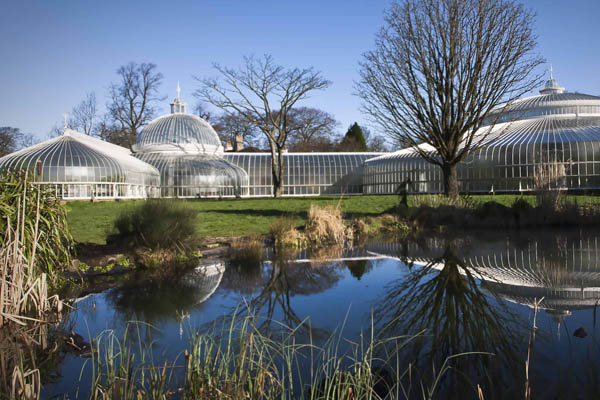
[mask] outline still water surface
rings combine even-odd
[[[534,398],[597,398],[600,394],[600,361],[596,324],[596,308],[600,300],[600,253],[598,232],[571,232],[527,232],[511,235],[474,234],[452,239],[428,238],[415,242],[373,242],[334,254],[335,260],[326,261],[323,254],[311,262],[309,254],[297,253],[290,262],[268,261],[256,268],[244,268],[224,262],[205,265],[174,283],[135,284],[90,295],[76,303],[76,310],[70,314],[68,324],[84,337],[95,337],[105,330],[122,331],[129,321],[143,321],[149,325],[140,325],[140,339],[152,343],[157,365],[164,359],[175,360],[189,345],[190,331],[204,328],[237,312],[244,313],[249,308],[260,314],[263,327],[276,327],[280,322],[292,327],[302,323],[310,327],[313,340],[324,340],[336,332],[349,340],[357,340],[373,328],[379,337],[421,333],[402,351],[407,363],[414,367],[415,376],[428,377],[434,367],[437,371],[448,356],[470,351],[488,352],[494,355],[466,355],[452,360],[453,371],[447,374],[436,398],[477,398],[476,387],[481,385],[486,399],[523,397],[527,351],[533,320],[533,304],[543,297],[537,317],[537,334],[531,357],[530,378]],[[73,395],[79,384],[81,396],[87,389],[89,360],[68,354],[61,365],[59,381],[44,388],[44,397]],[[585,329],[586,336],[582,338],[573,335],[578,328]],[[416,398],[420,397],[420,389],[416,383],[412,389]]]

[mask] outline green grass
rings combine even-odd
[[[270,198],[207,200],[182,200],[198,211],[196,222],[198,235],[202,237],[237,236],[268,233],[270,224],[283,215],[295,212],[297,227],[306,223],[306,215],[311,203],[322,205],[337,205],[340,197],[328,196],[317,197],[288,198],[276,199]],[[143,202],[143,200],[130,201],[109,201],[92,203],[85,201],[76,201],[67,203],[68,221],[72,235],[77,242],[105,244],[107,233],[113,232],[113,222],[124,209]],[[350,196],[342,198],[341,207],[345,218],[362,217],[375,217],[397,205],[399,197],[391,195],[384,196]],[[476,202],[495,201],[510,207],[518,195],[483,195],[470,197]],[[600,196],[577,196],[577,202],[581,205],[600,203]],[[535,205],[535,195],[522,196]],[[409,205],[413,204],[420,196],[409,196]],[[569,198],[576,196],[565,196]]]
[[[232,236],[241,236],[253,233],[258,234],[268,234],[270,224],[283,215],[295,213],[298,226],[304,225],[306,220],[306,214],[312,202],[321,205],[337,205],[340,197],[318,197],[316,198],[287,198],[279,199],[267,198],[245,199],[207,200],[182,200],[198,211],[196,221],[198,234],[203,237]],[[86,242],[104,244],[107,234],[113,231],[113,222],[124,209],[140,204],[142,200],[135,201],[101,202],[92,203],[85,201],[76,201],[67,203],[69,225],[74,238],[78,242]],[[341,203],[343,212],[347,216],[376,216],[389,209],[397,203],[397,196],[354,196],[342,198]]]

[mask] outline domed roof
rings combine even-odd
[[[591,117],[600,118],[600,97],[581,93],[566,93],[564,90],[552,76],[552,69],[550,69],[551,75],[544,88],[540,91],[540,95],[525,98],[517,100],[508,105],[501,106],[487,119],[491,123],[496,123],[511,122],[529,120],[549,117],[554,119],[559,116],[569,118],[574,118],[578,119],[582,118]]]
[[[208,122],[198,116],[186,114],[186,106],[179,96],[179,86],[178,89],[178,94],[171,105],[171,114],[166,115],[156,118],[143,128],[142,132],[137,137],[136,144],[134,148],[136,152],[153,152],[158,151],[192,153],[223,153],[223,147],[219,138],[216,132]]]
[[[159,172],[153,167],[131,156],[131,152],[127,149],[66,128],[63,135],[51,139],[0,158],[0,170],[32,170],[40,162],[41,175],[38,179],[42,182],[103,182],[145,184],[158,184],[159,178]]]

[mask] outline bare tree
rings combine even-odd
[[[114,122],[120,125],[123,130],[127,131],[129,145],[134,144],[139,129],[153,118],[157,110],[153,103],[165,99],[159,96],[158,89],[163,79],[163,75],[156,71],[156,65],[151,63],[145,63],[137,64],[133,62],[119,68],[117,72],[120,78],[120,82],[111,84],[109,89],[110,97],[110,102],[107,106],[110,115]]]
[[[235,141],[235,136],[240,135],[243,139],[244,143],[252,145],[258,133],[258,129],[254,123],[248,120],[240,113],[231,113],[225,112],[217,118],[213,126],[217,132],[222,141],[226,142],[228,141],[233,144]]]
[[[26,133],[21,132],[19,128],[4,126],[6,127],[0,127],[0,157],[2,157],[16,151],[20,150],[21,148],[28,147],[35,144],[36,140],[33,135]]]
[[[95,132],[98,137],[103,140],[111,143],[125,147],[129,147],[130,143],[130,132],[119,124],[112,123],[110,120],[110,116],[105,116],[101,121],[97,123]]]
[[[199,101],[200,102],[197,102],[193,110],[194,114],[207,121],[211,120],[212,117],[213,119],[213,114],[208,110],[203,102]]]
[[[324,89],[330,85],[330,81],[323,78],[320,73],[312,68],[302,69],[298,68],[288,69],[275,64],[271,56],[266,55],[262,58],[245,57],[243,66],[238,70],[231,69],[215,64],[215,68],[221,75],[225,82],[214,79],[201,79],[202,87],[196,91],[195,95],[219,108],[231,113],[238,113],[257,127],[266,136],[272,157],[272,174],[274,193],[274,197],[280,197],[282,193],[284,171],[283,158],[283,151],[291,131],[289,114],[298,101],[306,98],[311,91]]]
[[[97,107],[96,96],[94,92],[86,93],[84,100],[72,109],[70,123],[71,128],[82,132],[90,136],[94,131],[97,113]]]
[[[292,145],[306,145],[313,141],[319,140],[323,138],[331,139],[335,134],[335,129],[339,124],[337,120],[330,114],[320,109],[307,107],[294,108],[289,112],[290,126],[290,141]]]
[[[391,6],[385,17],[385,25],[377,35],[375,50],[366,53],[362,61],[357,91],[363,102],[363,109],[384,132],[409,144],[426,160],[442,167],[445,193],[453,197],[458,195],[456,165],[473,150],[483,145],[494,124],[493,111],[509,104],[541,83],[541,75],[533,76],[533,72],[544,60],[534,52],[538,40],[533,33],[534,15],[512,0],[404,0]],[[421,143],[432,146],[436,151],[428,151]],[[483,128],[486,118],[492,122]]]

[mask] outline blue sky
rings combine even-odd
[[[190,105],[196,103],[191,93],[199,86],[192,76],[213,76],[212,62],[234,67],[241,63],[243,55],[268,53],[284,66],[315,67],[334,83],[326,91],[315,93],[305,104],[319,107],[335,115],[343,130],[354,121],[363,122],[367,119],[359,112],[360,100],[353,95],[353,83],[358,77],[358,62],[363,52],[372,48],[375,34],[383,22],[383,13],[390,1],[327,1],[226,1],[65,1],[4,1],[0,8],[0,103],[0,126],[14,126],[43,138],[54,124],[62,120],[62,114],[81,101],[87,91],[96,92],[103,113],[109,83],[116,80],[116,68],[131,61],[155,63],[165,77],[160,92],[172,100],[178,80],[181,85],[183,98]],[[538,13],[536,31],[539,37],[539,52],[554,66],[555,78],[568,90],[600,95],[600,41],[598,35],[600,0],[575,0],[567,1],[532,0],[523,2]],[[161,104],[162,112],[168,111],[168,100]]]

